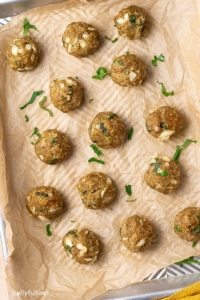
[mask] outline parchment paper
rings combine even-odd
[[[198,1],[166,0],[161,1],[149,0],[145,1],[135,0],[134,4],[139,6],[147,12],[149,36],[136,41],[130,41],[119,36],[112,19],[121,8],[131,5],[133,1],[100,0],[89,4],[78,1],[72,1],[31,10],[16,17],[7,25],[0,29],[0,62],[1,66],[0,79],[0,180],[1,205],[4,209],[7,228],[7,241],[9,252],[7,271],[7,281],[10,299],[16,299],[15,291],[49,291],[47,296],[28,295],[29,299],[79,299],[88,300],[110,289],[119,288],[141,280],[153,272],[174,262],[192,255],[198,255],[200,251],[200,243],[193,249],[191,243],[178,239],[173,232],[173,221],[176,213],[188,206],[199,206],[200,145],[199,64],[200,49],[199,45],[200,9]],[[117,114],[123,121],[128,129],[134,126],[134,133],[131,141],[126,140],[121,146],[112,150],[103,150],[105,165],[94,163],[89,164],[88,159],[94,156],[87,130],[92,119],[98,112],[110,110]],[[182,180],[179,190],[169,195],[163,195],[151,189],[144,183],[143,176],[155,151],[162,155],[173,156],[176,145],[182,145],[186,138],[197,139],[199,143],[190,145],[181,155],[181,172]],[[24,203],[25,195],[30,189],[40,185],[54,186],[60,192],[67,207],[60,221],[51,222],[52,237],[46,236],[45,223],[29,216]],[[7,63],[5,54],[9,42],[22,33],[22,24],[25,17],[38,28],[39,32],[31,30],[30,35],[39,43],[41,50],[41,62],[32,72],[20,73],[11,70]],[[92,171],[99,171],[105,173],[114,181],[117,188],[116,201],[108,208],[96,211],[85,209],[77,192],[76,184],[79,178]],[[91,79],[101,65],[109,70],[113,60],[127,51],[135,54],[147,65],[147,75],[143,86],[126,88],[117,86],[108,75],[103,81]],[[78,227],[86,227],[94,231],[100,238],[104,247],[100,259],[93,265],[80,265],[69,259],[63,249],[61,241],[67,231]],[[30,137],[34,127],[38,127],[40,132],[50,128],[55,128],[67,134],[73,146],[73,152],[70,158],[56,165],[50,166],[43,163],[36,157]],[[70,56],[62,46],[62,35],[67,25],[74,21],[90,22],[99,30],[102,38],[101,48],[94,55],[80,59]],[[151,109],[164,105],[176,106],[184,117],[186,124],[184,134],[175,137],[166,143],[159,142],[146,131],[145,120]],[[144,253],[134,254],[128,251],[120,241],[119,230],[122,220],[134,214],[146,216],[155,226],[157,242]],[[51,104],[49,92],[49,85],[52,80],[66,76],[77,77],[84,87],[84,102],[80,108],[67,114],[62,113]],[[38,103],[42,96],[22,111],[18,108],[29,100],[33,92],[42,89],[48,98],[46,105],[53,113],[53,118],[39,108]],[[153,67],[151,63],[153,55],[165,55],[165,62]],[[174,90],[175,95],[167,98],[161,92],[161,88],[157,81],[164,83],[167,91]],[[133,196],[129,197],[124,191],[127,184],[132,184]],[[112,39],[119,37],[118,41],[114,43],[104,39],[105,35]],[[125,201],[131,198],[138,198],[133,204]],[[31,120],[26,124],[24,117],[26,113]],[[89,103],[90,98],[94,98],[93,102]]]

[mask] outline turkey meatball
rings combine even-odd
[[[153,242],[155,239],[154,229],[148,219],[145,218],[137,215],[133,215],[123,221],[121,226],[120,231],[121,240],[125,247],[132,252],[142,252],[146,250]]]
[[[92,25],[82,22],[73,22],[67,26],[62,38],[64,48],[66,49],[68,53],[76,57],[85,57],[91,54],[96,51],[96,50],[99,46],[100,42],[99,41],[99,37],[100,37],[98,32]]]
[[[36,155],[38,156],[41,161],[47,164],[51,165],[55,164],[60,161],[67,157],[70,154],[71,150],[71,146],[69,141],[66,135],[56,130],[51,129],[45,131],[41,133],[40,137],[37,140],[34,146]]]
[[[40,50],[38,45],[31,37],[27,36],[23,36],[15,39],[9,44],[7,51],[7,59],[10,66],[14,70],[22,72],[23,71],[27,71],[31,70],[37,65],[39,57]]]
[[[164,156],[161,160],[157,157],[152,158],[151,161],[150,165],[148,169],[145,174],[144,179],[147,185],[153,189],[157,190],[159,192],[164,194],[168,194],[176,190],[178,187],[180,183],[180,171],[178,165],[168,157]]]
[[[53,81],[50,86],[50,93],[52,102],[54,106],[63,112],[66,113],[75,109],[79,107],[81,104],[83,97],[82,89],[82,85],[77,81],[71,77],[67,77],[69,78],[60,78]]]
[[[161,141],[167,141],[174,135],[182,131],[184,122],[183,118],[178,111],[174,108],[167,106],[163,106],[153,111],[148,117],[146,121],[146,126],[147,130],[150,134],[156,138]]]
[[[35,217],[43,221],[47,221],[55,218],[62,212],[63,208],[63,202],[62,198],[58,192],[55,188],[51,187],[40,186],[33,189],[28,192],[25,198],[26,207],[30,214]]]
[[[64,245],[64,250],[66,251],[68,256],[73,259],[77,262],[81,264],[88,264],[93,263],[97,260],[100,250],[100,243],[96,235],[91,231],[86,228],[82,228],[84,229],[74,229],[69,231],[64,237],[62,241],[63,247]]]
[[[179,238],[187,241],[194,242],[198,242],[200,239],[200,209],[196,207],[187,207],[176,215],[175,217],[174,224],[174,231]]]
[[[92,142],[96,143],[99,147],[107,149],[110,148],[114,148],[120,145],[122,142],[124,138],[126,133],[126,129],[124,125],[120,119],[117,115],[111,112],[99,112],[92,121],[88,129],[89,135]]]
[[[118,30],[119,35],[120,35],[127,38],[131,40],[138,39],[143,35],[144,27],[145,29],[146,17],[146,13],[140,8],[133,5],[126,8],[124,8],[114,17],[114,21]]]
[[[129,55],[122,55],[116,58],[113,62],[111,66],[111,77],[114,82],[122,86],[136,86],[141,85],[146,75],[146,67],[136,56],[132,54],[127,54]]]
[[[81,198],[83,203],[86,208],[94,209],[98,209],[103,208],[109,204],[114,200],[115,196],[115,188],[110,178],[103,174],[104,173],[96,172],[92,172],[87,175],[81,178],[78,182],[77,187]]]

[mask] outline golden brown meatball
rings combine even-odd
[[[120,119],[117,115],[111,112],[99,112],[92,121],[88,129],[89,135],[92,142],[96,143],[99,147],[107,149],[110,148],[114,148],[120,145],[122,142],[124,138],[126,133],[126,129],[124,125]]]
[[[181,131],[182,131],[184,122],[183,118],[180,114],[176,109],[177,108],[172,108],[168,106],[163,106],[153,111],[148,117],[146,121],[146,125],[147,131],[151,133],[150,134],[156,138],[161,141],[168,141],[172,136]]]
[[[83,97],[82,89],[82,85],[77,81],[71,77],[67,77],[69,78],[60,78],[53,81],[50,86],[50,93],[52,102],[54,106],[63,112],[66,113],[75,109],[79,107],[81,104]]]
[[[166,156],[161,159],[157,158],[153,158],[152,157],[150,166],[145,174],[144,179],[147,185],[153,189],[157,190],[159,192],[164,194],[168,194],[176,190],[178,187],[180,183],[180,171],[178,165],[168,157]]]
[[[74,229],[69,231],[64,237],[62,241],[63,247],[64,245],[64,250],[66,251],[68,256],[73,259],[77,262],[81,264],[87,264],[94,263],[97,259],[99,254],[100,248],[100,243],[96,235],[91,231],[86,228],[82,228],[84,229]]]
[[[137,215],[133,215],[123,221],[120,230],[121,240],[125,247],[132,252],[142,252],[146,250],[153,242],[155,239],[154,229],[148,219],[141,217]]]
[[[25,199],[26,207],[30,214],[39,219],[43,221],[47,221],[56,217],[62,212],[63,208],[63,202],[62,198],[56,189],[52,187],[51,187],[40,186],[33,189],[28,192]]]
[[[41,135],[37,140],[34,146],[36,155],[38,156],[41,161],[47,164],[51,165],[55,164],[60,161],[67,157],[70,154],[71,150],[71,146],[68,139],[66,135],[56,130],[51,129],[45,131],[41,133]]]
[[[123,55],[116,58],[113,62],[111,68],[111,77],[114,82],[122,86],[136,86],[141,85],[146,75],[146,67],[136,56],[132,54],[127,54],[129,55]]]
[[[115,196],[115,188],[112,182],[109,177],[108,177],[102,173],[98,172],[92,172],[87,175],[81,178],[78,182],[77,187],[83,203],[86,208],[93,209],[99,209],[104,207],[111,203],[114,200]]]
[[[179,238],[192,242],[196,242],[200,240],[200,209],[196,207],[187,207],[176,215],[175,217],[174,224],[174,231]]]
[[[146,22],[146,13],[140,8],[133,5],[126,8],[124,8],[114,17],[114,21],[117,27],[119,35],[126,37],[131,40],[137,39],[141,37],[143,34],[144,27]]]
[[[12,69],[22,72],[23,71],[27,71],[31,70],[37,65],[40,51],[38,45],[33,39],[28,36],[24,36],[14,39],[9,45],[7,51],[7,59],[9,64]]]
[[[99,46],[99,34],[97,30],[91,25],[83,22],[73,22],[67,26],[62,38],[63,44],[68,53],[76,57],[84,57],[89,55],[93,53]]]

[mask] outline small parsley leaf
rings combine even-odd
[[[28,122],[29,120],[29,118],[26,114],[25,116],[25,121]]]
[[[200,264],[200,262],[199,261],[194,259],[194,256],[192,256],[188,258],[181,261],[175,262],[175,264],[179,265],[181,268],[182,264],[187,263],[193,263]]]
[[[98,74],[91,77],[98,80],[103,80],[106,75],[109,75],[110,77],[111,73],[109,71],[108,73],[104,67],[100,67],[97,71],[96,73]]]
[[[27,19],[26,17],[23,22],[23,36],[27,36],[28,32],[29,29],[33,29],[38,31],[35,25],[30,24],[28,20]]]
[[[134,202],[138,199],[134,198],[136,199],[126,200],[126,202]]]
[[[182,230],[179,225],[177,225],[173,228],[178,232],[182,232]]]
[[[37,135],[39,137],[42,135],[38,132],[38,128],[36,127],[34,127],[34,130],[31,136],[30,135],[30,139],[33,135]]]
[[[106,36],[105,35],[105,39],[106,39],[112,42],[113,43],[117,42],[118,40],[118,38],[116,38],[112,40]]]
[[[42,100],[38,103],[40,108],[48,112],[49,113],[49,117],[53,117],[53,116],[52,112],[48,109],[44,107],[43,108],[43,104],[46,100],[47,98],[45,95]]]
[[[197,242],[193,242],[192,245],[192,247],[196,247],[196,246],[198,242],[197,240]]]
[[[95,162],[105,165],[105,162],[101,160],[99,160],[94,157],[93,157],[88,160],[89,164],[91,162]]]
[[[95,99],[90,99],[89,102],[90,103]]]
[[[122,66],[124,66],[124,62],[121,60],[117,60],[118,64]]]
[[[78,236],[76,232],[72,230],[71,230],[66,234],[70,234],[74,235],[75,238],[78,238]]]
[[[90,146],[97,155],[98,156],[104,155],[103,154],[102,150],[98,149],[94,144],[91,144]]]
[[[133,133],[134,131],[133,127],[131,127],[128,134],[128,140],[131,140],[132,138]]]
[[[126,185],[125,188],[126,192],[130,197],[132,194],[132,189],[131,185]]]
[[[136,17],[134,15],[130,15],[129,18],[129,22],[130,20],[131,24],[134,24],[136,21]]]
[[[160,123],[161,128],[163,128],[167,130],[167,127],[165,123],[163,122]]]
[[[126,55],[129,55],[131,53],[128,51],[126,51]]]
[[[33,92],[33,93],[30,100],[23,106],[19,108],[22,110],[27,107],[27,106],[31,104],[35,101],[36,97],[42,94],[43,92],[43,90],[39,90],[41,91],[37,91]]]
[[[157,172],[156,175],[159,176],[166,177],[168,174],[168,170],[164,170],[160,172]]]
[[[71,247],[69,245],[65,245],[64,248],[69,252],[71,252]]]
[[[166,97],[171,96],[175,95],[174,94],[174,91],[168,92],[167,92],[165,87],[164,84],[157,81],[161,86],[161,90],[162,94],[166,96]]]
[[[52,232],[50,230],[50,224],[47,224],[46,226],[46,230],[47,236],[52,236]]]
[[[182,146],[176,146],[176,150],[174,155],[173,158],[174,162],[179,163],[179,157],[185,147],[186,148],[191,142],[196,143],[198,142],[195,140],[193,140],[187,139]]]
[[[154,59],[151,61],[153,66],[157,67],[155,66],[157,66],[157,61],[164,62],[165,60],[165,56],[164,58],[163,54],[160,54],[158,57],[154,55]]]

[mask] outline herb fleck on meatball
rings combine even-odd
[[[114,82],[122,86],[137,86],[141,84],[145,78],[146,74],[146,67],[135,55],[131,54],[127,55],[123,55],[116,58],[113,62],[111,68],[111,77]]]
[[[66,49],[68,53],[76,57],[85,57],[91,54],[96,51],[99,46],[100,42],[99,41],[99,34],[97,30],[91,25],[86,23],[80,22],[73,22],[67,26],[62,38],[64,48]]]
[[[31,37],[27,36],[23,36],[15,39],[9,44],[7,51],[7,59],[10,66],[13,70],[20,71],[20,72],[32,70],[37,64],[38,62],[40,50],[38,45]]]
[[[39,219],[43,221],[47,221],[55,218],[62,212],[63,208],[63,202],[62,198],[56,189],[52,187],[51,187],[40,186],[33,189],[28,192],[25,198],[26,207],[30,214]]]
[[[89,264],[93,263],[97,260],[100,250],[100,243],[96,235],[91,231],[86,228],[82,228],[84,229],[74,229],[69,231],[64,237],[62,241],[62,245],[64,246],[64,250],[66,251],[68,256],[73,259],[77,262],[81,264]]]

